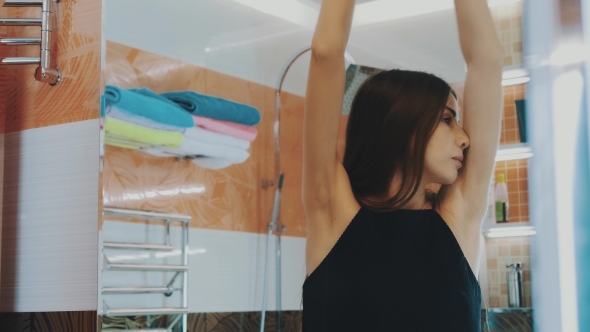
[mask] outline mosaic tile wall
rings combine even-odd
[[[146,87],[156,92],[190,90],[224,98],[256,107],[260,111],[262,120],[257,126],[258,136],[249,149],[250,157],[244,163],[219,170],[204,169],[190,162],[180,162],[172,158],[159,158],[132,150],[106,146],[103,171],[103,200],[105,205],[129,208],[192,214],[191,227],[257,233],[267,233],[266,227],[271,216],[274,199],[274,187],[262,188],[262,180],[274,180],[274,141],[273,137],[275,90],[262,85],[113,42],[107,40],[106,63],[106,82],[123,88]],[[290,125],[281,125],[281,166],[285,175],[279,217],[287,229],[284,235],[289,236],[305,237],[306,228],[301,196],[303,104],[304,98],[284,92],[282,98],[281,121]],[[343,137],[345,126],[341,126],[341,137]],[[344,124],[348,117],[342,116]]]
[[[509,197],[509,222],[526,222],[530,221],[529,214],[528,183],[527,172],[528,174],[528,161],[525,159],[521,160],[507,161],[496,162],[495,174],[496,178],[501,173],[505,174]]]
[[[531,276],[530,259],[531,237],[513,237],[507,238],[487,239],[486,244],[487,257],[488,279],[489,298],[487,303],[489,308],[508,308],[508,302],[507,277],[506,273],[510,270],[505,265],[514,262],[521,262],[523,275],[523,307],[531,307]]]
[[[522,21],[523,3],[521,2],[496,7],[491,9],[492,16],[500,34],[501,41],[504,47],[505,56],[504,59],[504,66],[514,66],[521,65],[523,61],[522,26]]]

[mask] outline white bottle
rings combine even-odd
[[[484,220],[485,224],[490,225],[490,226],[496,224],[495,209],[495,186],[493,173],[490,178],[490,182],[488,190],[488,203],[486,215]]]
[[[508,191],[507,186],[505,182],[505,175],[502,173],[498,174],[496,187],[495,194],[495,206],[496,222],[500,223],[501,222],[509,222],[509,212]]]

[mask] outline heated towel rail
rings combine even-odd
[[[52,11],[51,9],[53,1],[57,2],[60,0],[5,0],[3,7],[42,7],[42,13],[41,18],[0,18],[0,26],[41,26],[41,38],[0,38],[0,46],[40,45],[40,57],[8,57],[0,58],[0,64],[5,65],[39,64],[35,72],[34,76],[36,80],[47,83],[53,86],[57,85],[61,80],[61,74],[59,70],[55,68],[51,68],[51,57]]]
[[[101,252],[103,264],[103,270],[124,271],[147,271],[176,272],[166,285],[158,287],[102,287],[101,294],[131,294],[160,293],[168,297],[176,290],[181,291],[181,307],[169,308],[145,308],[111,309],[103,300],[103,316],[167,315],[177,315],[166,328],[146,329],[140,331],[154,331],[171,332],[176,324],[181,321],[182,331],[187,332],[188,295],[187,291],[189,266],[188,261],[188,226],[191,219],[189,215],[163,213],[149,211],[104,207],[103,214],[103,220],[139,220],[151,222],[164,222],[166,230],[164,244],[142,243],[103,242]],[[181,254],[182,265],[152,264],[111,263],[104,253],[104,249],[135,250],[164,251],[172,251],[173,247],[171,243],[170,230],[171,223],[180,223],[182,227]],[[178,290],[172,286],[179,275],[181,279],[181,286]],[[123,331],[129,332],[134,330],[123,330],[103,329],[102,332]]]

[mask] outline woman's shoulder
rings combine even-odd
[[[306,257],[307,269],[309,275],[320,264],[338,240],[353,219],[361,211],[361,206],[357,201],[353,193],[349,178],[343,166],[340,162],[337,167],[334,187],[330,199],[329,207],[321,211],[313,211],[306,208],[307,230]]]
[[[463,219],[468,217],[464,203],[458,198],[454,201],[450,200],[442,200],[434,209],[448,226],[452,232],[464,255],[467,259],[471,268],[476,276],[479,268],[477,263],[479,254],[481,233],[481,228],[465,227],[465,225],[475,224]]]

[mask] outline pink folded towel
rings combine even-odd
[[[212,119],[212,118],[205,117],[193,115],[195,125],[209,130],[215,132],[231,136],[252,142],[254,141],[257,135],[257,131],[254,127],[232,122],[228,121]]]

